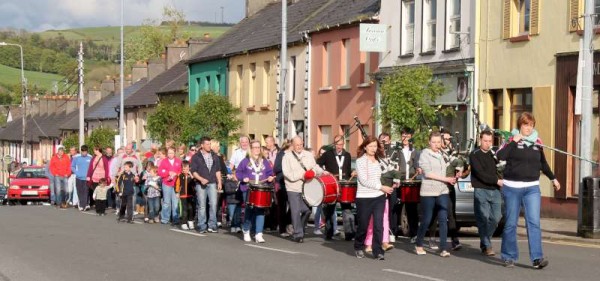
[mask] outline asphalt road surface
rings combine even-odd
[[[35,280],[165,280],[169,281],[192,280],[438,280],[597,280],[600,269],[600,247],[591,245],[544,243],[544,252],[551,264],[543,270],[532,270],[529,260],[526,240],[520,241],[520,259],[515,268],[504,268],[498,256],[490,258],[481,256],[478,247],[479,243],[477,237],[468,237],[461,239],[465,247],[448,258],[441,258],[432,252],[422,257],[413,253],[414,246],[405,239],[399,239],[395,244],[396,248],[386,253],[385,261],[377,261],[370,258],[356,259],[351,242],[339,241],[326,242],[319,236],[308,235],[302,245],[272,234],[265,234],[266,244],[245,243],[239,234],[234,236],[222,228],[218,234],[199,234],[193,231],[179,231],[165,225],[133,224],[116,223],[114,213],[104,217],[95,216],[92,212],[84,213],[72,209],[60,210],[47,206],[0,206],[0,281]],[[494,247],[499,250],[499,240],[494,240]]]

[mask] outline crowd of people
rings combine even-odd
[[[458,179],[470,173],[474,194],[474,206],[480,238],[480,246],[483,256],[496,255],[490,240],[502,216],[501,206],[504,199],[506,221],[502,238],[501,257],[507,267],[512,267],[518,259],[516,228],[521,206],[525,208],[531,261],[536,269],[549,265],[542,252],[540,226],[540,200],[539,177],[541,171],[552,181],[556,189],[560,187],[545,159],[535,127],[535,118],[528,112],[520,116],[512,138],[496,152],[492,149],[494,132],[484,131],[479,134],[479,148],[470,153],[463,164],[453,150],[451,133],[444,131],[430,133],[428,148],[419,151],[412,146],[412,130],[403,129],[399,143],[393,146],[389,134],[383,133],[379,137],[365,136],[356,153],[356,170],[351,167],[352,154],[344,149],[345,135],[335,135],[333,145],[322,147],[315,155],[304,147],[303,138],[296,136],[277,147],[274,137],[266,137],[265,145],[242,135],[229,160],[221,153],[222,147],[218,141],[204,136],[195,147],[177,146],[171,141],[142,155],[130,144],[113,152],[112,148],[94,147],[91,156],[86,145],[70,148],[68,155],[62,146],[47,164],[47,175],[51,181],[51,204],[63,209],[71,206],[85,212],[94,206],[98,215],[106,215],[106,209],[114,209],[118,222],[133,223],[136,217],[147,223],[171,224],[184,230],[213,233],[228,228],[231,233],[238,234],[247,242],[265,243],[265,228],[303,244],[309,215],[314,212],[315,234],[320,235],[324,225],[324,239],[329,240],[340,234],[347,241],[353,241],[356,257],[364,258],[367,253],[377,260],[384,260],[385,252],[392,249],[395,237],[401,233],[399,228],[400,202],[404,206],[408,218],[409,234],[417,255],[425,255],[425,235],[430,234],[429,249],[438,250],[441,257],[451,257],[450,251],[459,251],[462,246],[458,238],[455,216],[456,197],[454,188]],[[355,187],[352,201],[338,201],[342,214],[343,231],[338,233],[336,204],[307,204],[306,183],[324,178],[335,178],[338,197],[341,187]],[[420,183],[419,201],[402,201],[401,191],[407,183]],[[506,161],[504,172],[497,171],[498,161]],[[439,245],[431,238],[439,231]]]

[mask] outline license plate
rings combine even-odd
[[[459,190],[462,192],[474,192],[474,188],[473,188],[471,183],[469,182],[465,182],[467,183],[463,183],[459,184]]]
[[[33,195],[37,196],[38,194],[38,192],[36,191],[22,191],[22,195]]]

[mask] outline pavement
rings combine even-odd
[[[542,232],[542,240],[550,242],[556,241],[596,245],[600,245],[600,239],[585,238],[577,236],[577,220],[547,218],[541,218],[540,224]],[[520,217],[518,224],[517,233],[519,237],[527,237],[527,231],[524,217]],[[477,227],[472,227],[470,228],[461,228],[461,232],[473,234],[473,235],[477,234]]]
[[[80,212],[73,209],[61,210],[46,206],[0,206],[0,281],[39,280],[57,281],[82,280],[91,281],[102,280],[287,280],[418,280],[442,281],[491,280],[597,280],[600,246],[578,243],[544,242],[544,253],[550,262],[549,266],[541,271],[532,269],[528,253],[526,239],[519,239],[520,258],[514,268],[504,268],[498,255],[494,257],[485,257],[480,254],[478,238],[467,233],[462,236],[463,249],[452,253],[451,258],[442,258],[434,251],[426,248],[428,255],[418,257],[414,252],[414,245],[404,238],[396,240],[395,248],[386,253],[385,261],[377,261],[369,257],[358,260],[354,255],[353,243],[339,240],[324,241],[322,236],[315,236],[309,227],[304,243],[300,244],[280,237],[274,233],[265,233],[266,243],[243,242],[241,235],[222,229],[216,234],[202,234],[192,231],[181,231],[167,225],[145,224],[139,221],[134,224],[117,223],[113,212],[104,217],[95,216],[93,212]],[[494,238],[492,242],[495,249],[500,249],[500,239]]]

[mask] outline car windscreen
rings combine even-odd
[[[18,173],[17,178],[46,178],[45,172],[43,168],[34,168],[36,169],[30,168],[24,168]]]

